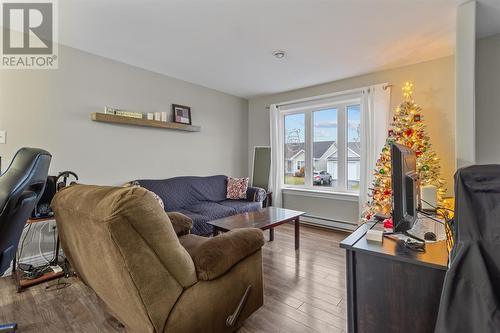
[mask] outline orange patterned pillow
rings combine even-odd
[[[249,178],[236,178],[228,177],[227,186],[227,199],[239,200],[240,199],[246,199],[247,197],[246,193],[248,188],[248,186]]]

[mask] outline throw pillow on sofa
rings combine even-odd
[[[247,193],[249,178],[236,178],[228,177],[227,184],[227,199],[238,200],[247,198]]]

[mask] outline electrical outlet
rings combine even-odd
[[[2,130],[0,130],[0,144],[6,144],[6,131]]]

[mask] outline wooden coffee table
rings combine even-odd
[[[304,215],[304,212],[274,207],[267,207],[257,211],[244,213],[239,214],[207,222],[214,227],[214,235],[216,235],[220,232],[226,232],[234,229],[243,228],[258,228],[262,230],[269,230],[269,241],[274,241],[274,228],[282,224],[290,222],[294,222],[295,226],[295,250],[299,249],[300,241],[300,216]]]

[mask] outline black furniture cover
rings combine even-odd
[[[455,175],[455,220],[456,226],[455,245],[450,258],[450,266],[445,278],[438,317],[435,332],[482,332],[500,332],[500,165],[479,165],[460,169]]]
[[[15,254],[23,229],[35,206],[42,195],[46,181],[49,167],[51,160],[51,155],[44,150],[35,148],[22,148],[17,152],[5,173],[0,176],[0,275],[2,275],[8,268]]]

